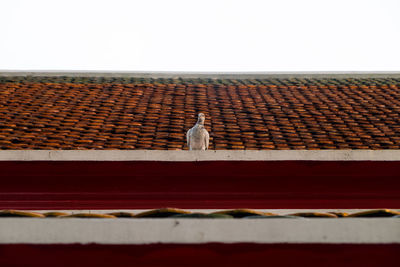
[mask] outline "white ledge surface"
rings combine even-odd
[[[68,219],[50,218],[41,219],[19,218],[1,218],[0,223],[0,244],[66,244],[75,243],[86,244],[90,243],[107,244],[140,244],[163,243],[207,243],[211,242],[232,243],[244,242],[259,243],[326,243],[377,244],[400,243],[400,219],[394,218],[379,218],[314,219],[80,219],[72,218]]]
[[[256,79],[279,78],[382,78],[391,77],[396,78],[400,77],[400,72],[396,71],[377,71],[373,72],[347,71],[338,71],[332,72],[328,71],[324,72],[272,72],[185,72],[163,71],[154,72],[140,71],[133,72],[127,71],[98,71],[44,70],[0,70],[0,76],[35,76],[33,77],[50,76],[85,77],[128,77],[151,78],[201,78],[224,79]]]
[[[183,150],[179,151],[165,150],[0,150],[0,161],[273,161],[296,160],[321,161],[400,161],[400,150],[218,150],[196,151],[189,151]]]

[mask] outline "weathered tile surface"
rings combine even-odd
[[[197,113],[202,112],[206,115],[206,127],[210,134],[210,149],[400,149],[400,79],[385,78],[351,79],[269,79],[262,80],[204,79],[151,79],[129,78],[80,78],[58,77],[0,77],[0,149],[186,149],[185,132],[195,124]]]

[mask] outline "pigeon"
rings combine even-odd
[[[203,113],[199,113],[198,116],[198,120],[196,124],[192,128],[187,131],[187,145],[189,148],[189,150],[207,150],[209,145],[209,134],[207,130],[206,130],[204,126],[205,116]]]

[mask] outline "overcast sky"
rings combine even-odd
[[[143,0],[139,1],[109,0],[0,0],[0,70],[112,70],[135,71],[297,71],[400,71],[400,0],[259,0],[200,0]]]

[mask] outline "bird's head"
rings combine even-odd
[[[204,124],[205,119],[205,115],[203,113],[199,113],[198,116],[198,123],[203,124]]]

